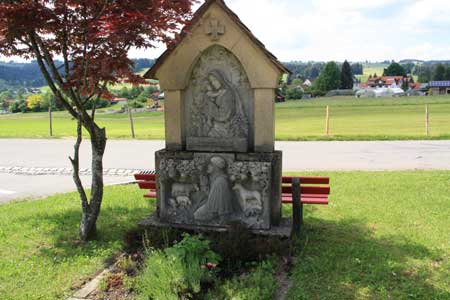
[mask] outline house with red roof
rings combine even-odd
[[[377,77],[369,78],[367,82],[368,87],[372,87],[373,88],[377,87],[394,88],[401,88],[405,80],[407,80],[410,85],[414,84],[414,80],[412,77],[394,76],[380,76],[382,77]]]

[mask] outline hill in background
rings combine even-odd
[[[37,62],[33,61],[29,63],[5,62],[0,62],[0,91],[10,89],[14,90],[20,88],[33,88],[45,86],[46,82],[41,73]],[[142,71],[142,70],[150,68],[154,63],[154,59],[134,59],[133,61],[135,65],[135,72],[137,73]]]

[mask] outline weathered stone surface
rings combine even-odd
[[[150,228],[154,227],[161,228],[174,228],[191,231],[198,232],[207,232],[211,231],[216,232],[225,232],[229,229],[226,227],[213,227],[201,226],[186,224],[178,224],[168,223],[161,221],[157,214],[155,213],[140,222],[139,226],[143,228]],[[277,226],[273,226],[268,230],[253,229],[249,229],[252,233],[257,235],[264,236],[270,236],[290,238],[292,227],[292,223],[291,219],[283,218]]]
[[[280,173],[281,153],[267,154],[260,155],[256,154],[208,153],[176,152],[162,150],[156,154],[158,194],[158,212],[162,221],[170,223],[223,227],[234,221],[239,221],[254,229],[269,229],[272,223],[279,223],[281,196],[281,177],[273,176]]]

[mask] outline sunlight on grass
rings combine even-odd
[[[319,172],[301,174],[330,176],[332,189],[330,203],[328,207],[306,206],[302,240],[298,247],[293,270],[293,286],[289,294],[289,299],[352,299],[357,300],[402,299],[450,299],[450,236],[447,231],[450,226],[450,172],[432,171],[416,172]],[[42,200],[0,205],[0,295],[2,300],[49,299],[63,299],[71,293],[71,288],[76,287],[103,267],[106,260],[122,249],[125,233],[136,226],[137,221],[154,211],[154,201],[142,199],[143,192],[135,186],[107,187],[102,213],[99,220],[100,240],[83,246],[76,241],[80,211],[78,196],[74,193],[55,196]],[[284,214],[290,215],[290,206],[283,206]]]
[[[306,212],[301,254],[294,269],[294,286],[290,292],[290,299],[443,299],[450,299],[450,237],[448,233],[450,226],[450,192],[450,172],[351,172],[337,173],[320,173],[320,175],[330,175],[332,190],[329,207],[307,207]]]
[[[135,187],[107,187],[98,226],[100,240],[83,245],[78,242],[78,226],[81,216],[79,200],[77,193],[58,195],[43,200],[14,203],[0,206],[0,299],[4,300],[51,299],[63,299],[71,294],[71,287],[78,286],[88,277],[93,275],[104,266],[105,260],[109,258],[122,249],[124,237],[127,231],[135,227],[138,221],[154,210],[153,202],[143,199],[141,192]]]

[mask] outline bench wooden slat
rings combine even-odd
[[[157,197],[157,193],[155,192],[151,192],[149,193],[144,195],[145,198],[152,198],[152,199]]]
[[[309,204],[324,205],[328,205],[329,203],[329,199],[324,197],[325,198],[302,198],[301,201],[302,204]]]
[[[141,190],[142,189],[156,189],[156,182],[154,181],[139,181],[137,182]]]
[[[330,179],[327,177],[311,177],[308,176],[304,177],[299,177],[300,179],[301,184],[322,184],[326,185],[330,183]],[[282,178],[282,183],[287,184],[291,184],[294,177],[289,177],[285,176],[283,177]]]
[[[304,194],[330,194],[330,187],[328,186],[303,186],[302,184],[301,189],[301,193]],[[285,194],[292,194],[292,186],[283,186],[282,189],[282,193]]]
[[[306,204],[327,205],[329,202],[330,186],[319,186],[301,185],[301,203]],[[154,171],[148,171],[134,175],[140,188],[150,190],[144,197],[147,198],[156,198],[157,196],[156,187],[157,189],[156,180],[156,176]],[[329,184],[329,178],[325,177],[300,177],[301,184]],[[292,204],[292,185],[284,185],[282,188],[282,203],[287,204]],[[283,184],[291,183],[293,177],[283,177]]]
[[[301,193],[301,197],[312,198],[317,198],[328,197],[328,194],[307,194]],[[281,195],[284,197],[288,197],[292,198],[292,194],[288,194],[286,193]]]
[[[134,176],[136,180],[149,181],[155,181],[156,179],[156,175],[154,174],[135,174]]]
[[[312,204],[323,205],[327,205],[329,204],[329,200],[328,197],[323,197],[319,198],[315,197],[317,198],[302,198],[301,201],[302,204]],[[285,204],[292,204],[292,198],[284,197],[283,196],[282,203]]]

